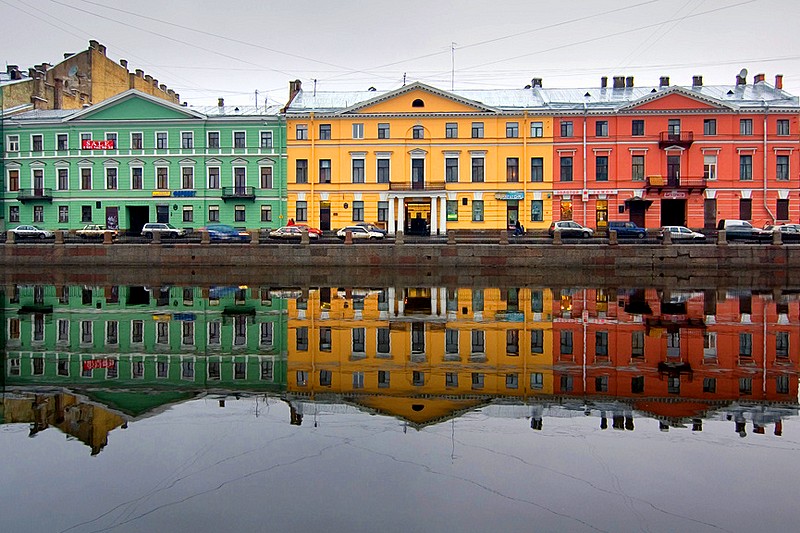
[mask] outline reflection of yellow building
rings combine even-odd
[[[291,101],[286,110],[288,166],[288,215],[327,231],[360,221],[377,222],[393,232],[444,234],[448,229],[503,230],[518,220],[529,229],[545,228],[551,220],[552,172],[552,118],[528,115],[526,108],[534,107],[530,90],[464,91],[446,92],[417,82],[393,91],[333,92],[303,91],[298,80],[291,83]]]
[[[289,301],[287,392],[321,398],[328,394],[355,397],[356,403],[418,423],[437,420],[495,397],[525,398],[553,392],[551,316],[545,311],[553,308],[550,290],[512,289],[448,289],[443,287],[367,290],[322,289],[310,291],[306,297]]]

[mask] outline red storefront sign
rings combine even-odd
[[[83,360],[83,371],[90,371],[96,369],[103,369],[114,368],[116,365],[116,359],[94,359],[90,360]]]
[[[115,140],[91,140],[83,139],[81,142],[81,148],[84,150],[115,150]]]

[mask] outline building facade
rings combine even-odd
[[[89,223],[101,224],[137,235],[146,222],[165,222],[188,229],[197,229],[209,223],[223,223],[250,230],[273,228],[284,224],[286,202],[284,129],[276,109],[233,108],[222,105],[201,110],[178,106],[133,89],[82,110],[46,110],[20,113],[5,120],[4,188],[4,229],[26,222],[53,229],[72,230]]]

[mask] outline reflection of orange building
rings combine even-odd
[[[0,399],[3,423],[30,423],[30,437],[52,426],[79,440],[91,448],[93,456],[97,454],[108,444],[108,433],[118,427],[126,427],[126,419],[99,406],[83,402],[76,396],[62,393],[48,394],[32,394],[10,394]]]

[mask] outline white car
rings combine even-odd
[[[665,226],[661,228],[659,236],[662,239],[665,233],[669,233],[671,240],[675,241],[680,240],[689,240],[694,241],[705,240],[706,236],[702,233],[696,232],[684,226]]]
[[[33,225],[20,225],[15,228],[8,230],[8,233],[13,233],[16,238],[35,238],[42,239],[54,237],[54,232],[41,229]]]
[[[384,235],[382,232],[374,231],[362,226],[352,225],[354,226],[347,226],[338,230],[336,234],[338,238],[345,239],[347,231],[351,231],[352,239],[363,239],[367,240],[372,239],[383,239]]]

